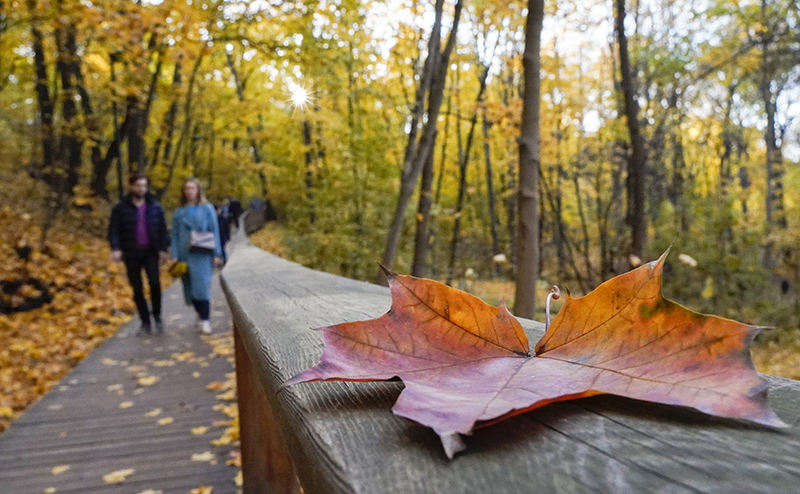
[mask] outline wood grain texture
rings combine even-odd
[[[269,403],[253,371],[250,359],[241,343],[238,331],[234,326],[238,404],[240,423],[240,447],[242,460],[243,482],[243,493],[248,494],[298,494],[299,489],[292,465]]]
[[[772,408],[792,427],[780,431],[705,415],[691,410],[608,396],[602,396],[551,405],[476,431],[474,435],[466,438],[468,452],[448,462],[433,431],[389,412],[402,387],[400,382],[321,382],[301,384],[277,392],[283,381],[318,362],[322,351],[322,336],[312,328],[381,316],[392,303],[387,288],[313,271],[249,246],[238,249],[223,272],[223,285],[245,347],[274,412],[302,486],[306,493],[392,493],[645,492],[766,492],[795,492],[800,482],[800,429],[800,382],[769,377]],[[522,320],[530,341],[537,341],[544,332],[542,324]]]

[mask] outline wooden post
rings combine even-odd
[[[258,377],[254,374],[251,362],[242,343],[237,327],[234,324],[234,333],[241,449],[243,478],[243,493],[248,494],[296,494],[301,491],[271,408]]]

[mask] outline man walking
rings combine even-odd
[[[133,289],[135,302],[141,321],[141,327],[137,335],[145,335],[151,333],[150,312],[144,295],[142,275],[142,268],[146,273],[151,294],[152,311],[156,332],[163,333],[163,324],[161,318],[161,291],[159,275],[159,264],[169,259],[170,236],[168,232],[163,208],[155,198],[148,192],[149,180],[144,174],[135,174],[129,178],[128,193],[112,210],[110,221],[108,238],[112,251],[112,257],[115,262],[123,261],[126,267],[128,279]]]
[[[243,212],[241,204],[237,197],[232,196],[229,203],[228,207],[232,224],[238,231],[239,227],[239,219]]]

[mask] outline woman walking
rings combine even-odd
[[[196,178],[189,178],[184,181],[181,191],[181,206],[173,213],[172,238],[172,257],[187,264],[188,270],[182,279],[185,299],[187,304],[193,305],[200,319],[199,330],[206,334],[211,334],[210,315],[211,282],[214,266],[220,266],[222,252],[216,212],[213,206],[207,202],[199,182]]]

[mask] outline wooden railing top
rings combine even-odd
[[[318,362],[323,349],[322,335],[311,329],[342,322],[376,317],[389,310],[391,298],[386,288],[308,269],[250,246],[239,248],[223,272],[223,282],[238,333],[269,403],[297,475],[306,493],[389,493],[650,492],[793,492],[800,483],[800,382],[769,376],[771,406],[792,427],[779,431],[735,421],[711,417],[692,410],[606,396],[553,404],[477,431],[466,440],[468,451],[448,461],[434,431],[392,414],[390,410],[402,388],[401,382],[322,382],[299,384],[278,392],[281,382]],[[522,320],[532,342],[542,336],[543,324]]]

